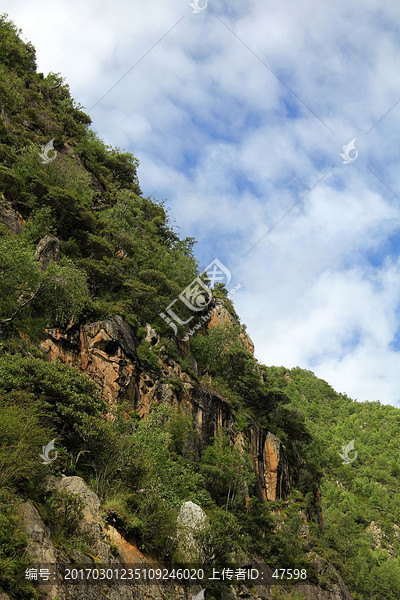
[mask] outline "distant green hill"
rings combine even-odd
[[[306,423],[315,441],[315,457],[323,472],[321,483],[324,524],[323,535],[316,537],[312,544],[337,567],[350,588],[358,592],[357,598],[400,598],[400,409],[375,402],[360,403],[334,391],[326,382],[319,379],[311,372],[297,368],[289,371],[282,367],[270,367],[267,372],[271,382],[291,398],[291,405],[301,410],[306,415]],[[348,453],[349,463],[343,465],[342,448],[354,439],[354,449]]]

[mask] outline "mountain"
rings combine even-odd
[[[142,194],[137,175],[138,160],[131,154],[105,145],[90,128],[91,118],[73,101],[61,75],[37,73],[34,47],[22,40],[16,27],[3,16],[0,24],[0,599],[180,599],[205,596],[208,600],[244,598],[303,600],[399,599],[400,595],[400,488],[399,409],[377,403],[358,403],[335,391],[308,371],[261,365],[254,357],[254,347],[233,305],[226,268],[216,259],[201,273],[193,251],[194,238],[180,239],[171,224],[165,205]],[[224,572],[224,579],[181,582],[184,569]],[[120,578],[130,568],[141,569],[141,580]],[[259,580],[237,578],[239,570],[260,572]],[[39,568],[50,570],[50,581],[35,581]],[[89,573],[102,579],[96,583],[82,580]]]

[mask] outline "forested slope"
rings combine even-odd
[[[323,503],[324,533],[316,543],[322,547],[325,555],[336,565],[340,565],[340,572],[350,586],[359,589],[361,598],[396,597],[400,589],[400,491],[399,487],[400,471],[400,413],[398,408],[376,402],[357,403],[345,395],[336,393],[326,382],[316,378],[313,373],[298,368],[288,371],[284,367],[267,369],[273,384],[290,396],[292,405],[300,409],[306,415],[306,423],[315,441],[315,457],[321,467],[323,474],[321,486]],[[342,448],[354,439],[354,449],[347,453],[349,463],[343,464]]]

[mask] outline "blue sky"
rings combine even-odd
[[[284,0],[208,1],[206,8],[195,14],[186,0],[167,2],[163,0],[129,1],[3,0],[1,6],[36,46],[39,70],[63,73],[74,97],[90,111],[94,128],[107,143],[132,151],[140,160],[139,176],[144,194],[166,201],[182,235],[197,237],[196,254],[203,268],[217,256],[232,272],[232,285],[242,284],[234,302],[254,341],[258,358],[264,363],[309,368],[340,391],[360,400],[377,400],[394,404],[400,401],[400,192],[399,169],[400,82],[398,74],[400,47],[400,4],[395,0],[366,0],[326,2]],[[339,153],[354,137],[358,157],[344,165]]]

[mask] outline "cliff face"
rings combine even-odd
[[[69,333],[64,333],[58,330],[52,330],[48,331],[49,338],[41,344],[41,350],[52,363],[59,360],[71,366],[76,367],[96,382],[101,390],[103,398],[111,407],[115,407],[119,400],[127,400],[136,407],[139,396],[140,383],[138,378],[137,359],[135,347],[129,326],[119,317],[115,317],[107,321],[95,323],[81,327],[79,332]]]
[[[270,500],[286,499],[290,491],[290,485],[288,464],[280,440],[272,433],[266,432],[255,423],[248,430],[250,441],[249,448],[253,463],[257,479],[258,491],[261,498],[265,501]]]
[[[288,462],[279,439],[274,435],[263,430],[254,420],[250,419],[243,436],[236,428],[229,404],[213,390],[193,380],[184,372],[176,361],[167,357],[162,347],[157,358],[162,373],[157,375],[142,368],[139,363],[130,326],[119,317],[114,317],[108,320],[83,326],[73,333],[56,330],[48,331],[48,338],[41,345],[41,349],[49,361],[60,361],[77,368],[91,377],[100,387],[104,399],[112,408],[124,401],[141,416],[148,414],[154,405],[165,402],[175,406],[181,403],[191,411],[199,436],[197,451],[198,456],[212,441],[217,432],[222,429],[227,432],[232,442],[241,444],[251,456],[256,477],[258,493],[261,500],[286,499],[290,492],[289,470]],[[165,380],[172,377],[181,381],[181,392],[174,391]],[[153,339],[150,331],[147,339]]]

